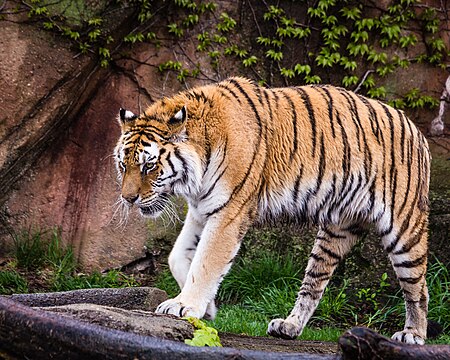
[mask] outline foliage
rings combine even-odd
[[[367,96],[389,101],[391,105],[401,108],[435,107],[439,100],[410,88],[406,93],[397,94],[394,86],[390,84],[389,77],[399,69],[406,69],[412,64],[425,62],[432,66],[445,68],[450,52],[440,32],[441,9],[429,5],[421,7],[418,0],[393,0],[387,3],[385,9],[374,6],[372,2],[323,0],[295,3],[287,1],[261,3],[250,1],[243,5],[253,15],[253,19],[243,19],[239,22],[230,14],[224,11],[214,1],[173,0],[162,2],[146,0],[133,0],[128,3],[110,1],[103,11],[93,12],[77,3],[83,10],[78,21],[72,23],[62,11],[63,7],[47,0],[34,0],[29,3],[24,3],[31,18],[39,20],[45,29],[56,32],[69,39],[82,54],[90,53],[98,55],[101,66],[106,66],[118,56],[113,52],[112,42],[123,41],[131,45],[142,42],[150,42],[159,47],[169,35],[175,41],[192,38],[200,55],[204,54],[217,73],[226,57],[233,57],[241,64],[243,72],[250,71],[259,78],[260,83],[311,84],[329,82],[362,92]],[[136,28],[120,40],[107,31],[107,8],[119,10],[129,6],[137,11]],[[197,77],[202,72],[199,62],[191,59],[182,60],[176,57],[157,66],[161,72],[174,72],[179,82],[185,82],[188,77]],[[198,26],[203,18],[211,24],[206,28]],[[166,35],[157,30],[157,25],[166,29]],[[163,21],[157,15],[162,13],[167,15]]]
[[[301,283],[299,279],[301,273],[293,259],[262,253],[253,257],[255,261],[239,260],[225,278],[219,291],[218,300],[222,303],[215,320],[207,323],[220,331],[262,336],[266,335],[267,325],[272,318],[285,317],[293,307]],[[389,295],[388,275],[384,273],[380,278],[376,287],[366,288],[354,288],[347,279],[338,287],[331,284],[327,287],[317,309],[301,337],[306,340],[321,340],[336,341],[344,329],[356,326],[368,326],[389,336],[401,326],[404,320],[404,302],[400,291],[393,295]],[[428,318],[444,326],[444,334],[432,343],[449,343],[445,334],[449,331],[450,321],[450,307],[449,298],[450,280],[448,267],[435,258],[430,262],[427,278],[430,297]],[[158,284],[168,284],[172,287],[175,283],[167,270]]]
[[[212,327],[208,326],[202,321],[196,318],[189,317],[184,319],[188,321],[188,322],[192,324],[196,330],[194,332],[194,337],[191,339],[185,339],[185,342],[187,345],[196,346],[222,347],[217,330]]]
[[[225,278],[219,290],[218,297],[221,301],[230,302],[235,302],[239,300],[249,299],[258,298],[266,289],[268,292],[270,287],[275,288],[295,288],[295,294],[299,287],[299,274],[301,270],[301,265],[290,256],[283,257],[270,253],[260,252],[253,260],[249,260],[242,258],[233,266],[230,272]]]
[[[77,273],[77,265],[72,248],[63,246],[61,242],[61,236],[57,230],[50,231],[25,231],[14,237],[14,259],[5,270],[0,271],[0,294],[25,293],[29,291],[28,278],[38,279],[42,286],[51,291],[62,291],[89,288],[112,288],[138,286],[137,282],[132,276],[128,276],[116,270],[111,270],[104,274],[97,272],[90,274]]]
[[[28,286],[26,281],[17,271],[13,270],[6,270],[4,271],[0,271],[0,294],[9,295],[15,293],[28,293]]]
[[[104,274],[98,272],[94,272],[91,274],[73,274],[61,273],[56,275],[52,282],[52,290],[57,291],[64,291],[80,289],[97,288],[119,288],[137,286],[139,285],[134,278],[126,275],[116,270],[111,270]]]

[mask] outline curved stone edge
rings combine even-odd
[[[446,360],[450,359],[450,345],[414,345],[406,344],[393,340],[381,335],[370,329],[361,327],[355,327],[343,334],[339,340],[339,346],[343,354],[343,360],[351,360],[355,359],[362,360],[380,359],[403,360],[411,359],[420,360]]]
[[[291,353],[293,354],[264,352],[226,348],[191,347],[182,343],[139,335],[116,330],[110,330],[100,326],[85,323],[29,307],[7,298],[0,297],[0,355],[5,355],[10,359],[21,359],[26,357],[38,360],[43,359],[132,359],[182,359],[193,358],[202,360],[229,359],[259,359],[270,360],[287,359],[336,360],[341,359],[341,355],[322,355]]]
[[[87,303],[113,307],[129,310],[139,310],[154,311],[159,304],[168,298],[166,292],[157,288],[151,287],[132,287],[128,288],[102,288],[84,289],[59,292],[44,293],[16,294],[6,297],[29,307],[42,307],[59,306],[73,304]]]

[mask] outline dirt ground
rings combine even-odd
[[[230,347],[238,349],[254,350],[276,352],[323,354],[333,354],[338,352],[338,344],[331,342],[312,341],[294,340],[287,340],[265,337],[255,337],[239,334],[223,333],[219,333],[222,345],[226,347]]]

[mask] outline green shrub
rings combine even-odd
[[[274,288],[282,289],[287,287],[288,289],[294,288],[296,293],[298,291],[300,284],[299,276],[301,271],[301,266],[298,265],[291,256],[282,257],[272,254],[261,253],[260,256],[256,256],[252,261],[241,259],[233,266],[229,274],[225,277],[218,294],[218,299],[225,302],[239,302],[250,299],[259,299],[262,293]],[[283,297],[287,294],[279,294]]]
[[[28,293],[28,286],[26,280],[19,274],[15,271],[11,270],[7,270],[3,271],[0,271],[0,295],[9,295],[15,293]]]
[[[45,249],[42,237],[43,234],[39,231],[36,231],[32,233],[29,231],[24,231],[18,235],[14,236],[14,253],[17,264],[19,268],[30,270],[36,269],[43,266],[45,259]]]

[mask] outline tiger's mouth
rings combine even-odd
[[[142,216],[147,217],[157,217],[162,211],[163,210],[159,210],[152,206],[147,206],[149,207],[139,207],[140,213]]]
[[[146,205],[140,205],[139,207],[140,213],[143,217],[147,217],[156,218],[162,214],[168,201],[168,197],[165,195],[161,195],[160,197],[155,200],[152,204]]]

